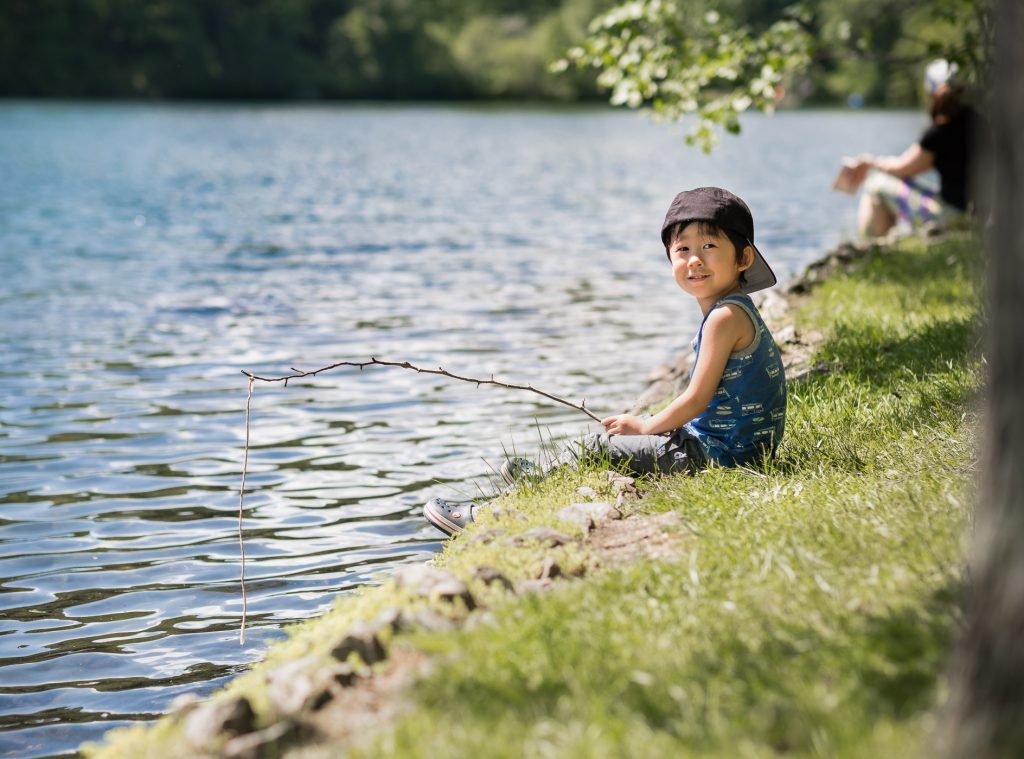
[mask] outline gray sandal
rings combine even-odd
[[[432,525],[447,535],[451,536],[460,533],[469,523],[474,521],[475,504],[469,504],[453,505],[440,498],[432,498],[424,504],[423,513],[426,520]]]
[[[515,458],[504,461],[499,470],[500,475],[510,488],[514,488],[520,483],[524,481],[533,481],[537,480],[541,477],[542,473],[538,467],[532,462],[523,458]]]

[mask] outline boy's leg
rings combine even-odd
[[[680,428],[666,436],[656,435],[620,435],[610,436],[605,433],[588,436],[567,449],[557,460],[556,465],[580,462],[595,458],[606,457],[612,466],[637,476],[656,473],[667,474],[682,472],[693,474],[707,462],[701,445],[687,430]]]
[[[540,472],[526,459],[507,460],[501,469],[502,476],[513,488],[518,477],[540,477],[563,465],[574,465],[590,459],[607,457],[608,461],[614,468],[626,471],[633,475],[685,473],[694,474],[708,462],[700,442],[685,429],[681,428],[666,436],[609,436],[605,434],[590,435],[563,450],[553,464]],[[447,535],[454,535],[463,530],[469,522],[475,521],[475,511],[490,504],[451,504],[439,498],[433,498],[424,505],[424,515],[427,521]]]

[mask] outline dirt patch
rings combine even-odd
[[[619,520],[606,520],[598,524],[588,537],[587,543],[596,553],[600,565],[619,566],[633,563],[641,559],[676,560],[682,555],[688,535],[682,528],[681,516],[674,512],[655,515],[635,515]]]

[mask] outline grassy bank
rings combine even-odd
[[[970,513],[974,455],[974,397],[980,385],[980,362],[975,349],[978,303],[974,282],[978,246],[966,237],[928,246],[916,240],[868,257],[796,302],[791,313],[797,328],[826,334],[816,358],[831,368],[791,386],[786,438],[778,460],[764,470],[718,470],[646,483],[646,497],[633,508],[645,513],[676,512],[673,552],[666,558],[610,563],[585,539],[551,549],[536,543],[511,544],[507,536],[539,524],[556,525],[553,513],[575,499],[579,485],[602,486],[597,471],[565,473],[507,499],[502,519],[487,517],[446,548],[438,563],[465,578],[479,565],[495,566],[515,582],[538,575],[545,559],[554,556],[564,575],[583,575],[536,593],[513,593],[472,580],[470,586],[484,609],[451,631],[402,633],[390,642],[392,649],[426,652],[436,664],[404,693],[405,710],[350,748],[358,756],[518,757],[523,756],[899,756],[926,755],[933,715],[942,695],[942,673],[956,627]],[[263,671],[298,655],[323,655],[337,631],[393,605],[430,605],[389,584],[343,599],[329,616],[298,627],[291,640],[272,650],[267,663],[228,688],[249,697],[263,725],[273,720],[263,689]],[[121,731],[94,756],[172,756],[179,721],[167,719],[154,728]],[[341,745],[325,743],[302,750],[304,757],[337,756]],[[496,526],[505,531],[501,540],[473,539]],[[463,619],[469,612],[457,604],[445,613]]]

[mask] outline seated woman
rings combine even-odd
[[[901,218],[914,226],[944,220],[967,211],[971,198],[969,186],[978,121],[977,115],[963,99],[950,80],[957,67],[944,61],[936,61],[929,65],[926,75],[926,85],[929,91],[931,124],[919,140],[898,156],[880,157],[868,155],[860,156],[850,165],[854,187],[864,184],[858,210],[858,231],[862,237],[885,235]],[[936,190],[915,180],[918,176],[933,169],[939,173],[940,187]]]

